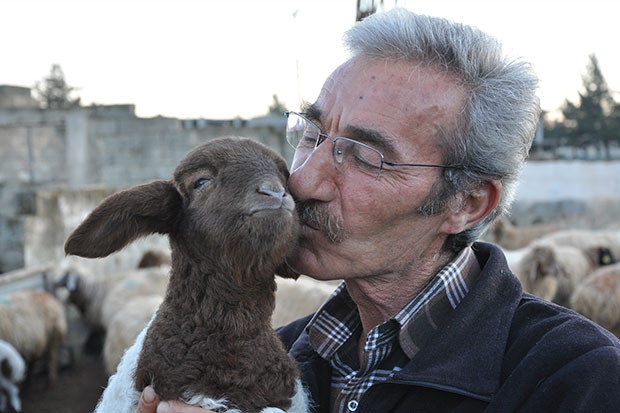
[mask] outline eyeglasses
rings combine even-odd
[[[352,169],[378,180],[385,164],[394,167],[424,167],[462,169],[458,166],[431,164],[420,164],[398,163],[385,160],[383,154],[376,149],[364,143],[349,138],[341,137],[333,138],[322,132],[318,125],[300,113],[292,112],[286,112],[287,119],[286,138],[288,142],[302,159],[307,159],[327,138],[334,143],[332,153],[336,167],[342,172]]]

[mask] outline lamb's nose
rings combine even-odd
[[[261,201],[257,201],[262,205],[262,208],[273,209],[281,209],[291,211],[295,210],[295,203],[293,199],[280,182],[266,181],[257,188],[257,194],[264,195],[267,197],[261,197]]]
[[[284,198],[285,194],[285,190],[282,188],[275,189],[270,187],[263,186],[259,189],[259,193],[274,197],[280,200]]]

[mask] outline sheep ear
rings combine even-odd
[[[296,280],[301,274],[292,269],[286,262],[285,262],[275,269],[275,274],[283,278],[289,278],[294,279]]]
[[[134,187],[110,196],[94,209],[90,214],[74,231],[67,239],[64,247],[66,255],[75,255],[90,258],[104,257],[122,248],[134,240],[147,235],[155,233],[167,234],[173,229],[182,204],[182,198],[171,181],[156,181],[151,183]]]

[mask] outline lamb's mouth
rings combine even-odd
[[[291,215],[295,208],[295,203],[281,202],[283,203],[276,203],[256,205],[252,207],[249,211],[249,216],[254,215],[258,213],[265,212],[276,212],[280,211],[283,212],[287,212]]]

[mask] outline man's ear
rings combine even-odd
[[[446,219],[440,228],[443,233],[450,234],[457,234],[472,227],[493,211],[499,202],[501,194],[502,184],[498,179],[486,182],[469,194],[459,194],[458,199],[455,200],[455,205],[446,212]]]

